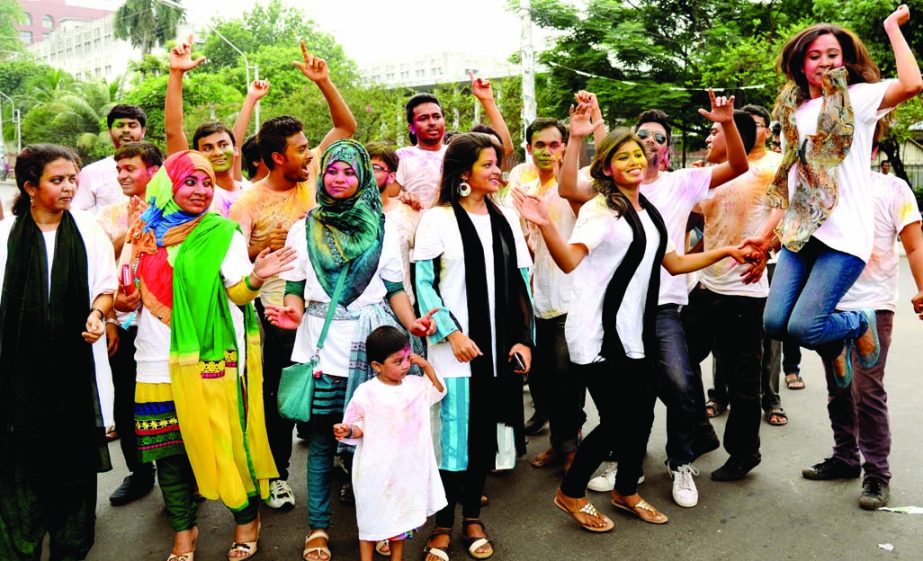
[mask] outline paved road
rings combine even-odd
[[[496,542],[496,561],[593,560],[799,560],[914,560],[923,558],[923,517],[863,511],[856,506],[861,482],[811,482],[800,477],[800,469],[824,458],[832,447],[819,359],[805,352],[804,373],[808,388],[797,392],[782,390],[783,403],[791,419],[789,427],[779,428],[761,425],[763,463],[745,480],[733,483],[713,483],[707,475],[727,459],[721,449],[698,461],[700,501],[696,509],[680,509],[670,498],[670,480],[663,466],[665,435],[663,407],[659,405],[645,469],[648,478],[640,493],[670,516],[670,523],[659,528],[619,514],[606,504],[605,495],[594,495],[597,506],[616,520],[616,530],[599,536],[581,530],[552,505],[551,501],[561,473],[553,469],[535,470],[522,460],[511,475],[489,477],[486,491],[492,502],[481,514]],[[892,506],[923,505],[921,434],[919,427],[923,400],[918,390],[920,370],[918,355],[923,326],[903,304],[897,315],[888,376],[894,434]],[[115,443],[110,448],[116,469],[99,477],[97,540],[88,560],[164,561],[172,542],[159,491],[126,507],[112,508],[106,498],[126,474],[119,450]],[[299,560],[306,525],[305,502],[305,447],[296,445],[291,480],[299,506],[290,513],[263,512],[263,534],[257,560]],[[223,560],[232,538],[232,518],[220,504],[209,502],[199,508],[201,534],[197,555],[199,561]],[[334,525],[331,531],[334,560],[358,560],[354,513],[334,501]],[[905,260],[902,264],[902,300],[907,302],[914,291]],[[410,541],[408,559],[418,559],[423,536]],[[469,558],[457,539],[450,552],[455,560]],[[529,455],[539,452],[545,445],[545,435],[531,441]],[[893,552],[882,551],[877,544],[894,544]],[[715,420],[720,435],[727,416]]]

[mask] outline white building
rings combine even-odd
[[[367,65],[361,71],[362,79],[369,83],[377,83],[388,88],[399,87],[422,87],[440,84],[468,81],[468,70],[474,70],[478,76],[490,79],[519,75],[519,67],[496,55],[483,55],[454,52],[442,52],[414,56],[401,59],[389,59]]]
[[[114,31],[115,13],[103,18],[88,22],[69,21],[38,43],[30,46],[29,50],[35,55],[37,60],[54,68],[63,69],[78,80],[86,80],[102,78],[110,82],[127,71],[129,63],[143,58],[140,49],[133,47],[128,41],[115,38]],[[177,30],[178,38],[188,33],[192,26],[182,23]],[[160,48],[155,48],[153,52],[158,55],[164,51]]]

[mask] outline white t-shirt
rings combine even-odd
[[[101,294],[114,294],[117,288],[117,278],[113,246],[103,229],[97,224],[92,215],[79,211],[71,211],[85,246],[87,257],[88,283],[90,304]],[[104,423],[108,426],[114,425],[113,407],[114,391],[110,366],[108,361],[106,336],[104,334],[92,347],[97,385]],[[0,221],[0,286],[3,286],[6,267],[9,236],[12,227],[18,218],[13,217]],[[49,276],[49,286],[54,257],[55,232],[44,232]]]
[[[136,348],[135,357],[137,365],[137,381],[145,383],[170,383],[169,359],[171,334],[170,328],[158,319],[148,310],[143,305],[137,317],[138,330],[135,344]],[[220,267],[220,272],[225,289],[235,285],[252,272],[253,266],[248,257],[246,241],[240,233],[235,231],[227,253]],[[246,353],[244,321],[243,314],[237,305],[228,300],[229,307],[235,332],[238,352],[238,364],[242,365],[246,364]],[[131,248],[126,247],[122,255],[131,255]],[[239,367],[239,374],[244,375],[244,367]]]
[[[211,205],[210,210],[219,214],[223,217],[228,218],[232,204],[240,197],[244,190],[244,184],[241,182],[237,182],[237,189],[230,191],[221,187],[216,184],[214,187],[214,193]]]
[[[118,174],[114,157],[111,156],[88,165],[81,170],[78,176],[78,188],[71,204],[71,209],[84,210],[95,214],[102,208],[108,205],[118,203],[127,203],[128,199],[123,193],[118,182]]]
[[[838,202],[826,220],[813,234],[817,239],[833,249],[856,256],[867,262],[872,254],[874,227],[871,193],[868,186],[872,183],[869,165],[876,122],[888,112],[877,110],[892,80],[885,80],[880,82],[852,84],[848,89],[850,102],[854,115],[854,131],[851,147],[842,163],[837,168]],[[819,97],[805,102],[796,110],[796,119],[799,132],[799,143],[803,143],[806,137],[816,133],[817,121],[824,98]],[[798,172],[796,163],[789,173],[789,199],[793,196]]]
[[[382,248],[377,269],[362,294],[346,307],[346,311],[356,313],[366,306],[383,302],[388,294],[384,282],[402,283],[404,278],[397,230],[386,221]],[[279,275],[283,281],[306,282],[304,297],[306,307],[311,302],[329,303],[331,299],[319,282],[309,258],[306,234],[306,219],[301,219],[293,224],[288,234],[286,245],[296,251],[297,256],[292,269]],[[324,345],[319,354],[319,368],[325,374],[338,377],[348,377],[350,352],[358,319],[331,320]],[[315,353],[317,343],[325,322],[325,317],[318,317],[305,312],[297,331],[291,360],[298,363],[307,363]],[[342,301],[337,307],[343,308]]]
[[[533,252],[534,260],[532,283],[535,316],[544,319],[554,318],[567,313],[569,309],[573,290],[573,275],[564,273],[555,263],[539,230],[533,223],[527,223],[528,233],[528,245]],[[576,217],[569,202],[558,194],[557,184],[555,180],[544,186],[539,185],[540,180],[538,178],[523,186],[527,193],[541,198],[548,209],[550,217],[563,239],[568,239],[573,231]]]
[[[896,177],[873,172],[871,176],[873,183],[870,188],[874,210],[874,245],[871,257],[862,273],[839,303],[837,309],[850,310],[868,308],[883,310],[896,311],[898,296],[899,254],[896,245],[897,235],[907,226],[916,222],[919,228],[921,217],[915,196],[906,182]]]
[[[713,168],[687,168],[671,172],[661,172],[655,181],[641,186],[641,193],[656,207],[663,219],[670,239],[679,255],[685,255],[685,238],[687,221],[694,206],[710,196],[710,186]],[[688,301],[688,293],[686,275],[682,274],[674,276],[662,268],[661,273],[658,305],[671,304],[686,305]]]
[[[398,149],[396,153],[400,159],[396,176],[396,180],[406,192],[418,194],[423,210],[430,208],[438,198],[442,167],[446,146],[442,145],[438,151],[423,150],[417,146],[409,146]]]
[[[565,326],[565,334],[571,361],[577,364],[590,364],[599,360],[604,336],[602,317],[605,292],[615,272],[623,260],[633,239],[632,231],[627,221],[621,219],[608,208],[604,197],[599,195],[581,206],[569,243],[585,245],[590,252],[571,274],[574,278],[574,295]],[[627,356],[636,359],[644,358],[643,331],[643,317],[652,268],[660,236],[647,211],[639,211],[638,215],[644,228],[647,242],[642,260],[628,285],[616,318],[616,327]],[[675,250],[670,239],[666,252]]]
[[[699,204],[699,209],[705,217],[704,236],[704,247],[706,251],[726,246],[736,246],[745,239],[758,233],[767,221],[772,211],[766,194],[781,161],[781,155],[768,150],[764,157],[756,161],[750,161],[747,172],[711,190],[711,196]],[[744,284],[740,276],[742,269],[734,259],[728,257],[701,271],[700,282],[706,289],[722,295],[767,298],[769,291],[768,275],[763,274],[757,283]]]
[[[418,261],[430,260],[440,256],[441,269],[438,273],[439,283],[437,289],[445,307],[457,321],[463,333],[469,333],[469,325],[463,244],[452,206],[436,206],[424,212],[417,230],[413,260]],[[448,339],[430,345],[428,359],[439,374],[446,378],[471,376],[470,364],[457,362]],[[484,252],[490,316],[494,317],[495,301],[493,269],[493,250],[489,216],[467,213],[478,233]],[[528,268],[533,265],[515,212],[507,207],[499,206],[512,230],[515,242],[518,268]],[[494,348],[494,358],[499,349]],[[507,353],[508,349],[503,349],[499,352]]]

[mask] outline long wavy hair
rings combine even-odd
[[[643,146],[642,140],[628,128],[617,128],[608,133],[604,140],[600,143],[590,167],[590,173],[594,181],[594,189],[605,197],[608,208],[620,216],[626,212],[631,204],[628,198],[620,191],[610,175],[606,174],[610,167],[612,159],[621,146],[629,142],[635,142],[639,147]]]
[[[488,148],[495,149],[498,163],[502,154],[502,148],[499,142],[491,135],[479,132],[470,132],[454,135],[449,143],[444,156],[442,174],[440,184],[439,198],[436,204],[441,205],[449,205],[459,200],[458,186],[462,181],[462,174],[470,172],[480,156],[481,151]]]

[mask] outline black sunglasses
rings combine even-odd
[[[667,138],[665,134],[658,132],[654,132],[644,129],[640,129],[642,130],[637,131],[637,135],[640,139],[645,140],[653,135],[654,138],[657,143],[662,145],[666,143]]]

